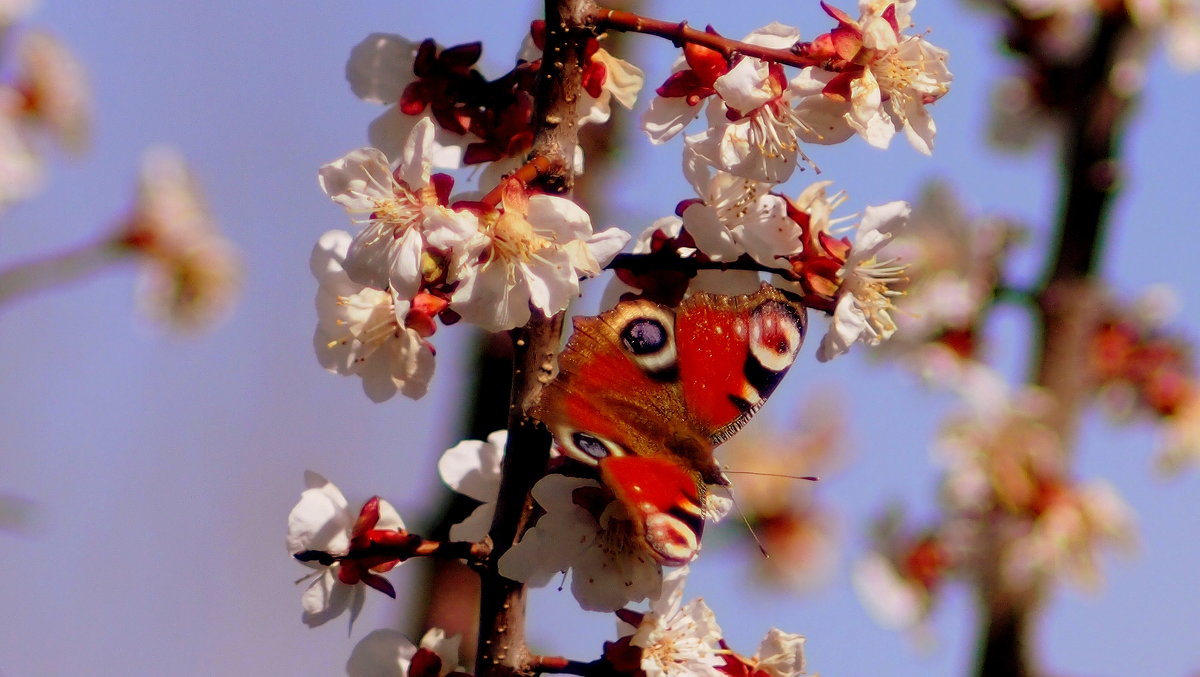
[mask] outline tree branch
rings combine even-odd
[[[505,677],[532,674],[525,636],[526,591],[523,585],[500,576],[496,562],[515,543],[528,526],[533,507],[529,492],[545,471],[549,457],[550,435],[525,413],[551,375],[562,332],[563,313],[545,319],[536,309],[529,324],[512,332],[514,347],[514,370],[508,422],[508,439],[501,471],[502,479],[490,536],[494,546],[493,558],[481,573],[480,631],[475,674],[481,677]],[[592,34],[584,21],[593,6],[590,0],[546,0],[546,43],[538,78],[535,106],[535,137],[529,157],[547,159],[546,168],[539,173],[539,187],[551,193],[568,193],[573,183],[573,158],[578,139],[578,103],[582,91],[581,80],[586,43]]]
[[[641,33],[667,38],[678,46],[689,43],[705,47],[719,52],[728,59],[740,54],[780,64],[802,68],[821,64],[819,60],[803,55],[795,46],[791,49],[774,49],[735,40],[689,27],[686,22],[672,22],[644,17],[631,12],[598,7],[590,13],[589,20],[600,30],[612,30]]]

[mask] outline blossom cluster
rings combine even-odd
[[[885,517],[876,528],[876,548],[858,565],[855,584],[868,609],[884,624],[907,628],[920,626],[934,606],[943,582],[950,576],[963,576],[993,564],[1009,589],[1029,589],[1048,577],[1093,587],[1101,581],[1095,559],[1102,548],[1127,548],[1135,542],[1131,511],[1111,485],[1099,480],[1084,482],[1069,475],[1061,440],[1045,421],[1053,405],[1047,394],[1032,388],[1013,393],[995,374],[980,368],[958,383],[968,406],[944,425],[936,451],[944,467],[942,494],[945,513],[939,522],[918,530],[901,525],[898,514]]]
[[[346,71],[353,91],[364,100],[389,106],[369,127],[371,144],[321,168],[320,183],[327,195],[356,218],[357,233],[324,236],[313,252],[313,271],[321,283],[316,349],[322,365],[336,373],[361,376],[368,395],[378,402],[397,392],[416,398],[426,392],[433,368],[431,337],[438,325],[462,320],[496,332],[525,324],[535,311],[548,315],[561,311],[579,291],[579,279],[597,275],[625,245],[629,236],[615,227],[596,233],[586,212],[564,197],[539,194],[511,175],[533,142],[532,87],[540,62],[545,26],[536,21],[513,71],[490,81],[475,68],[482,49],[477,42],[443,49],[431,40],[417,43],[395,35],[373,34],[353,49]],[[818,356],[828,360],[856,342],[879,344],[896,330],[889,311],[904,269],[879,253],[909,214],[903,202],[867,208],[853,238],[829,216],[845,195],[828,196],[823,181],[790,198],[777,189],[804,156],[800,142],[835,143],[857,134],[881,148],[900,130],[923,152],[931,151],[935,128],[926,108],[949,90],[946,54],[909,30],[912,2],[885,5],[863,1],[859,19],[824,5],[838,27],[810,42],[800,42],[798,29],[774,23],[747,36],[746,44],[793,51],[810,64],[788,81],[781,65],[748,56],[731,57],[691,43],[642,118],[650,140],[663,144],[705,113],[706,129],[685,137],[684,170],[697,195],[679,203],[675,217],[654,223],[634,253],[653,254],[672,246],[667,267],[747,262],[781,275],[777,282],[804,295],[810,306],[834,314],[834,325]],[[613,100],[632,108],[644,79],[640,70],[608,53],[594,37],[585,49],[584,92],[577,105],[579,125],[607,121]],[[680,300],[692,276],[665,271],[621,276],[648,296]],[[443,171],[483,163],[478,192],[453,195],[454,179]],[[745,286],[747,276],[730,276],[724,288]]]
[[[462,321],[495,332],[564,311],[584,280],[611,266],[617,274],[608,298],[633,295],[675,304],[695,290],[737,294],[756,291],[762,275],[833,319],[817,356],[828,361],[858,343],[877,345],[896,333],[893,302],[906,280],[905,265],[886,249],[909,219],[911,208],[901,200],[864,208],[859,215],[834,216],[847,197],[823,180],[796,191],[781,187],[808,158],[802,144],[834,144],[858,136],[883,149],[901,132],[920,153],[931,153],[936,129],[927,109],[949,90],[946,53],[911,31],[914,0],[889,3],[861,0],[857,17],[822,3],[835,25],[829,32],[803,43],[798,29],[775,23],[755,31],[740,44],[757,49],[717,51],[685,40],[682,56],[641,119],[653,144],[683,135],[683,170],[694,191],[637,238],[632,257],[617,257],[631,237],[619,228],[596,231],[588,214],[569,198],[538,192],[539,156],[527,158],[535,139],[534,90],[546,41],[546,26],[536,21],[512,71],[491,80],[476,68],[482,49],[478,42],[450,47],[375,33],[354,48],[345,71],[356,96],[388,107],[367,130],[370,144],[323,166],[317,175],[323,192],[352,216],[354,232],[327,231],[313,250],[310,267],[319,284],[314,345],[322,365],[338,374],[359,376],[370,399],[426,393],[434,367],[433,336],[440,326]],[[791,677],[803,673],[803,638],[773,630],[754,657],[741,657],[726,646],[711,611],[699,600],[682,605],[683,564],[695,556],[704,523],[718,521],[732,504],[715,475],[694,477],[666,451],[658,457],[632,450],[627,460],[605,459],[594,468],[553,453],[547,472],[530,490],[536,513],[517,543],[493,545],[487,535],[496,510],[506,433],[500,430],[486,440],[461,442],[443,455],[437,467],[445,483],[480,504],[466,520],[452,527],[445,553],[476,543],[501,577],[541,586],[570,571],[570,590],[583,609],[618,613],[629,631],[606,648],[604,660],[621,674]],[[374,498],[356,512],[325,479],[312,475],[289,525],[289,552],[318,572],[305,594],[305,620],[313,625],[361,604],[364,587],[392,591],[382,574],[413,553],[403,549],[418,543],[386,503]],[[601,38],[588,38],[584,49],[576,125],[607,121],[613,101],[631,108],[645,79],[640,70],[606,52]],[[688,484],[660,505],[645,497],[646,476]],[[760,510],[761,521],[782,524],[792,505]],[[772,50],[799,70],[790,80]],[[636,468],[629,482],[613,481],[622,468]],[[626,606],[647,601],[648,612],[631,612]],[[571,157],[578,172],[585,158]]]

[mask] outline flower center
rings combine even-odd
[[[502,258],[509,261],[529,262],[541,250],[551,246],[550,241],[535,234],[532,225],[519,213],[505,212],[496,221],[492,231],[493,249]]]
[[[394,184],[393,198],[375,201],[375,208],[371,215],[370,220],[378,232],[377,237],[389,235],[394,239],[399,239],[410,228],[419,223],[424,205],[424,201],[412,192],[404,184]]]
[[[391,340],[400,336],[401,328],[392,307],[392,298],[388,292],[367,288],[361,292],[348,296],[338,296],[337,304],[344,309],[344,317],[338,319],[337,324],[345,329],[346,333],[341,337],[330,341],[327,345],[330,349],[339,343],[347,344],[353,341],[362,344],[362,349],[356,355],[356,362],[365,361],[374,351]]]

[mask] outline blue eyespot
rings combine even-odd
[[[575,447],[588,456],[597,459],[606,458],[609,454],[607,447],[597,438],[589,434],[581,432],[576,432],[572,434],[572,441]]]
[[[621,335],[622,340],[627,348],[635,355],[646,355],[658,352],[664,348],[668,341],[668,336],[664,325],[656,319],[650,318],[643,318],[632,321],[626,325]]]

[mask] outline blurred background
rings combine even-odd
[[[16,508],[13,527],[0,532],[0,675],[341,675],[354,642],[377,627],[399,624],[415,594],[406,565],[394,573],[398,602],[370,593],[363,616],[348,634],[344,618],[312,631],[300,623],[300,567],[284,550],[285,521],[311,468],[338,484],[353,504],[377,493],[393,502],[410,523],[428,518],[440,488],[434,465],[440,452],[455,443],[466,414],[469,327],[452,327],[437,333],[438,373],[426,399],[370,403],[357,380],[336,377],[319,368],[310,345],[315,317],[308,253],[319,234],[350,222],[317,188],[316,168],[365,143],[367,123],[382,110],[353,97],[342,72],[350,49],[372,31],[451,44],[484,39],[483,71],[494,77],[508,69],[536,8],[527,4],[461,0],[436,11],[428,3],[167,3],[133,0],[81,3],[45,0],[28,21],[65,40],[90,73],[95,115],[92,146],[82,159],[53,158],[41,196],[7,212],[0,227],[0,267],[71,246],[99,235],[130,206],[140,155],[150,145],[179,147],[194,168],[227,235],[241,249],[245,267],[242,296],[227,322],[194,337],[168,333],[135,314],[133,265],[116,266],[84,282],[26,297],[0,308],[0,422],[0,495]],[[850,587],[849,567],[866,550],[868,522],[897,499],[917,517],[935,512],[937,471],[930,461],[929,443],[952,397],[923,390],[909,372],[871,360],[862,348],[829,364],[816,363],[814,340],[761,416],[763,426],[788,426],[802,408],[830,400],[845,424],[848,460],[810,490],[832,512],[841,535],[838,565],[825,585],[801,595],[758,584],[751,550],[713,547],[695,566],[688,594],[707,598],[733,646],[749,654],[771,625],[808,636],[809,670],[832,675],[964,675],[972,665],[975,612],[966,588],[950,588],[922,641],[875,625]],[[1153,472],[1156,431],[1147,424],[1116,427],[1094,412],[1083,426],[1077,475],[1109,478],[1136,512],[1141,547],[1129,557],[1103,559],[1104,587],[1089,594],[1067,588],[1056,595],[1039,633],[1044,664],[1058,673],[1184,675],[1200,670],[1199,476],[1195,470],[1167,480]],[[1006,71],[995,18],[957,3],[927,0],[914,12],[915,25],[951,54],[952,92],[931,109],[939,129],[933,157],[918,155],[900,137],[886,153],[858,141],[811,152],[826,177],[851,195],[843,213],[896,199],[915,200],[930,179],[948,179],[970,210],[1014,217],[1033,228],[1009,269],[1016,283],[1036,281],[1055,208],[1058,174],[1050,145],[1020,157],[990,151],[984,130],[995,80]],[[1195,261],[1199,135],[1193,133],[1200,86],[1156,55],[1126,143],[1130,174],[1116,207],[1104,270],[1120,296],[1131,297],[1153,284],[1168,283],[1178,292],[1182,330],[1196,335],[1200,288]],[[596,222],[639,232],[692,193],[679,171],[680,143],[654,149],[620,110],[628,124]],[[816,3],[722,3],[697,0],[643,3],[643,13],[740,36],[775,19],[799,27],[807,39],[832,25]],[[533,595],[531,640],[537,649],[587,660],[615,633],[613,616],[579,611],[569,593],[551,588]],[[1022,313],[1003,311],[994,316],[998,364],[1020,379],[1032,331]],[[664,40],[631,35],[622,55],[647,72],[647,93],[665,77],[676,54]],[[593,313],[601,283],[596,283],[578,310]],[[793,194],[813,178],[808,172],[787,184]]]

